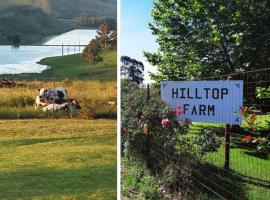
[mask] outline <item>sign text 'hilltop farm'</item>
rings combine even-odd
[[[181,106],[183,110],[183,116],[180,116],[179,119],[188,118],[194,122],[209,122],[218,123],[237,124],[241,124],[241,117],[238,113],[239,109],[243,102],[243,81],[176,81],[162,81],[161,84],[161,94],[162,100],[169,104],[171,108],[176,108],[177,106]]]

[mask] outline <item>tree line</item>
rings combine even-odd
[[[109,24],[105,23],[98,27],[97,34],[96,38],[90,41],[90,42],[85,48],[81,56],[83,58],[90,64],[93,64],[97,62],[102,60],[100,53],[103,50],[116,50],[117,48],[117,29],[112,29],[112,28]]]
[[[93,27],[97,27],[102,24],[106,22],[106,16],[94,16],[84,15],[80,15],[75,18],[75,23],[80,26]]]

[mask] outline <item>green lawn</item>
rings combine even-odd
[[[34,79],[43,80],[53,80],[51,79],[62,80],[68,78],[83,80],[90,80],[111,81],[116,80],[117,74],[117,51],[103,51],[101,54],[103,61],[91,65],[85,62],[80,56],[80,54],[76,54],[72,55],[47,58],[40,61],[40,64],[50,66],[50,68],[46,70],[41,73],[31,73],[12,75],[3,75],[3,77],[20,80],[36,80]]]
[[[254,150],[244,146],[240,146],[236,144],[241,143],[241,139],[232,137],[231,139],[230,158],[230,169],[238,175],[243,178],[247,180],[252,180],[255,182],[259,182],[270,183],[270,158],[262,158],[257,155]],[[268,188],[259,186],[252,183],[243,182],[239,182],[239,184],[242,184],[245,189],[247,199],[270,199],[270,195],[269,184]],[[217,152],[208,153],[207,155],[203,157],[203,162],[211,164],[221,169],[223,168],[224,164],[224,145],[222,145]],[[209,127],[225,127],[219,124],[197,123],[192,123],[194,124],[190,127],[190,131],[187,137],[193,137],[197,135],[201,129]],[[259,128],[257,129],[265,129],[266,125],[265,120],[270,118],[267,114],[267,116],[263,115],[264,116],[258,116]],[[223,140],[224,142],[224,137],[220,136]],[[244,123],[243,126],[247,126]]]
[[[1,160],[0,165],[0,199],[103,199],[116,199],[116,120],[87,120],[63,119],[49,120],[12,120],[0,121],[0,156]]]

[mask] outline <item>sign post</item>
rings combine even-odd
[[[181,122],[186,118],[190,119],[193,122],[199,122],[216,123],[225,124],[225,140],[224,169],[229,169],[229,161],[230,157],[229,153],[230,149],[230,125],[241,125],[242,121],[241,115],[239,113],[240,106],[244,105],[243,104],[243,80],[227,80],[223,81],[161,81],[161,96],[162,100],[166,102],[170,107],[174,109],[180,105],[183,111],[183,115],[177,117]]]

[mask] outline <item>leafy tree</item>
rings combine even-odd
[[[117,50],[115,49],[117,49],[117,29],[115,29],[115,31],[114,29],[110,35],[110,43],[111,49]]]
[[[155,0],[152,12],[153,22],[149,25],[152,32],[156,37],[159,48],[157,52],[145,52],[145,55],[149,62],[158,67],[158,74],[151,74],[151,78],[158,83],[161,80],[178,80],[193,79],[210,76],[255,69],[262,68],[269,66],[270,60],[270,2],[266,0],[257,1],[253,0],[233,0],[223,1],[209,0],[205,1],[197,0],[191,0],[187,1],[183,0]]]
[[[99,54],[101,50],[101,48],[98,40],[96,39],[92,39],[94,40],[91,40],[88,46],[86,46],[82,54],[82,58],[84,58],[88,63],[92,64],[96,62],[101,60],[102,59]]]
[[[144,78],[143,71],[144,73],[144,66],[142,62],[138,61],[127,56],[122,56],[121,59],[121,77],[124,79],[129,79],[133,82],[138,83],[136,84],[140,84],[143,82]]]
[[[110,41],[110,35],[112,30],[111,29],[110,25],[106,23],[102,24],[101,24],[98,29],[97,33],[97,37],[100,43],[100,45],[103,49],[108,50],[108,45]]]

